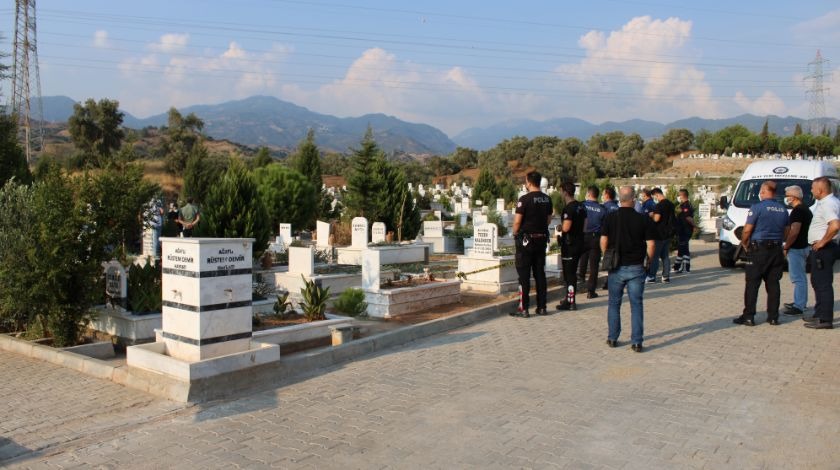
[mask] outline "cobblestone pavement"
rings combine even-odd
[[[837,440],[840,436],[840,331],[807,330],[799,319],[784,317],[781,327],[764,324],[763,293],[759,300],[759,325],[749,328],[730,323],[742,307],[743,271],[718,269],[715,245],[697,242],[693,273],[674,277],[670,285],[656,284],[645,289],[646,351],[640,355],[629,350],[629,307],[625,301],[620,348],[606,347],[606,297],[581,301],[579,311],[529,319],[499,318],[393,349],[324,371],[278,389],[228,401],[185,408],[76,373],[6,353],[0,353],[0,370],[5,379],[0,391],[6,409],[0,427],[7,445],[0,448],[0,458],[25,452],[7,465],[38,468],[86,467],[175,468],[235,467],[330,468],[492,468],[500,467],[569,468],[840,468]],[[783,301],[789,301],[792,292],[787,277],[782,279]]]

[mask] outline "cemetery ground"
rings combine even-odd
[[[606,295],[591,300],[581,299],[578,311],[524,319],[502,316],[382,351],[299,377],[277,382],[270,390],[194,406],[179,404],[10,352],[0,352],[0,396],[6,405],[0,425],[0,465],[15,468],[234,468],[509,468],[838,468],[837,439],[840,434],[840,377],[837,364],[840,348],[836,330],[808,330],[798,318],[783,317],[781,327],[764,324],[764,292],[759,297],[758,325],[750,329],[730,322],[741,310],[744,271],[719,268],[716,244],[696,241],[692,274],[673,276],[671,285],[648,285],[645,291],[645,353],[633,353],[629,347],[629,307],[626,300],[622,309],[623,331],[618,349],[606,347]],[[781,281],[783,301],[790,301],[792,291],[787,275]],[[554,287],[552,308],[560,289]]]

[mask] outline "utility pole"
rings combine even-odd
[[[34,151],[42,148],[42,131],[41,127],[43,119],[40,80],[37,51],[36,18],[36,9],[35,0],[16,0],[16,14],[14,44],[14,56],[12,78],[12,113],[17,116],[20,136],[25,152],[28,164],[32,164]],[[32,103],[33,97],[37,102],[33,111]],[[35,96],[31,95],[34,87]],[[33,121],[35,126],[33,130]]]
[[[825,117],[825,94],[829,89],[824,86],[824,67],[829,61],[822,57],[820,50],[818,50],[815,59],[808,63],[808,69],[810,73],[804,78],[812,83],[806,93],[810,96],[809,109],[809,122],[810,134],[815,135],[821,134],[823,130],[821,127]]]

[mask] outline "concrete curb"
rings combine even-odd
[[[103,361],[79,354],[33,343],[4,334],[0,336],[0,349],[19,354],[75,370],[94,377],[102,379],[113,380],[115,367]]]
[[[323,369],[363,358],[370,354],[401,346],[434,335],[508,314],[513,308],[512,299],[505,299],[491,304],[448,317],[438,319],[382,333],[336,346],[281,357],[278,361],[192,382],[183,382],[163,375],[124,366],[114,366],[106,362],[71,352],[36,344],[7,335],[0,335],[0,349],[41,360],[72,369],[93,377],[110,381],[178,402],[200,403],[253,393],[279,387],[290,381]],[[549,302],[564,293],[562,288],[556,287],[548,290]]]

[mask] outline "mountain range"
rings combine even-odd
[[[310,128],[315,130],[316,142],[322,150],[342,152],[358,146],[368,126],[372,128],[377,142],[385,152],[418,155],[446,155],[453,151],[456,145],[481,150],[492,148],[503,140],[518,136],[531,138],[539,136],[575,137],[585,140],[594,134],[616,131],[639,134],[645,139],[656,138],[671,129],[686,128],[695,133],[700,130],[716,131],[731,125],[742,124],[754,132],[760,131],[766,118],[770,132],[783,136],[792,134],[797,124],[806,124],[805,120],[796,117],[762,116],[747,114],[725,119],[688,118],[666,124],[638,119],[616,122],[611,121],[595,124],[576,118],[559,118],[542,121],[524,119],[507,121],[483,128],[468,129],[451,138],[441,131],[429,125],[408,122],[383,114],[373,114],[343,118],[314,112],[303,107],[269,96],[254,96],[249,98],[212,105],[196,105],[178,109],[183,114],[194,113],[205,122],[204,133],[216,139],[224,139],[250,146],[266,146],[287,151],[295,148]],[[43,97],[44,119],[51,122],[65,122],[72,114],[75,101],[65,96]],[[124,123],[126,127],[138,129],[149,126],[164,126],[167,122],[167,112],[141,119],[125,112]],[[823,124],[833,131],[840,121],[836,119],[824,119]]]
[[[806,120],[790,116],[784,117],[774,116],[758,116],[750,114],[745,114],[724,119],[707,119],[694,117],[678,120],[667,124],[637,119],[619,122],[608,121],[601,124],[595,124],[576,118],[559,118],[542,121],[528,120],[513,120],[482,128],[467,129],[452,138],[460,146],[483,150],[493,147],[503,140],[516,136],[532,138],[539,136],[576,137],[585,140],[597,133],[603,134],[614,131],[621,131],[627,134],[638,133],[646,140],[659,137],[671,129],[685,128],[695,133],[703,129],[714,132],[729,126],[740,124],[755,132],[760,132],[766,119],[769,132],[782,136],[793,134],[797,123],[806,129]],[[840,121],[836,119],[823,119],[820,124],[825,125],[833,132]]]

